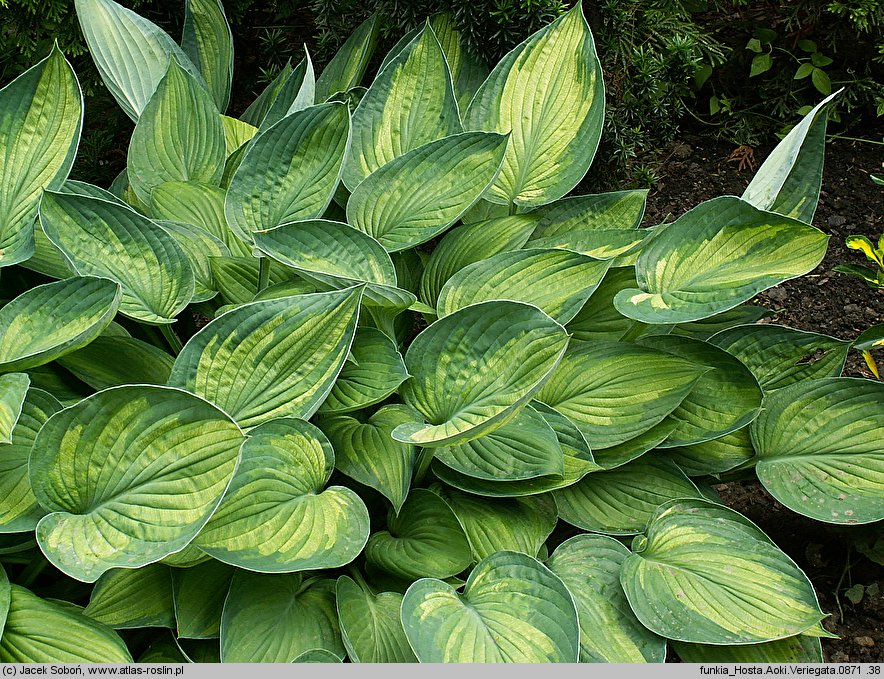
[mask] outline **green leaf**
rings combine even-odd
[[[556,526],[557,516],[555,504],[548,495],[509,499],[488,499],[457,491],[445,489],[441,494],[463,528],[469,542],[474,562],[479,562],[497,552],[508,551],[523,553],[533,557],[537,555],[546,540]]]
[[[223,606],[228,595],[235,569],[213,559],[204,562],[188,568],[173,569],[173,593],[174,597],[177,637],[189,639],[217,639],[220,634]],[[184,550],[196,549],[191,546]]]
[[[89,51],[106,86],[121,107],[133,121],[137,121],[167,70],[170,61],[173,57],[197,79],[201,79],[197,69],[171,37],[155,24],[111,0],[75,0],[76,11]]]
[[[682,402],[708,368],[661,351],[629,344],[606,342],[574,343],[552,375],[535,398],[570,419],[578,426],[593,450],[619,445],[642,434],[658,424]]]
[[[484,130],[504,133],[513,131],[501,173],[486,199],[497,203],[535,206],[549,203],[565,195],[580,181],[592,162],[602,131],[604,112],[604,83],[591,32],[578,3],[573,9],[531,36],[506,55],[493,70],[476,94],[464,115],[464,127],[469,130]]]
[[[643,531],[650,517],[661,504],[676,498],[700,497],[700,493],[694,485],[674,463],[666,459],[653,456],[645,456],[614,469],[588,474],[579,482],[564,489],[553,492],[559,516],[563,520],[584,530],[614,535],[631,535]]]
[[[743,194],[743,199],[760,209],[783,214],[808,223],[812,221],[817,205],[822,178],[825,138],[829,105],[837,94],[824,99],[806,115],[773,150],[761,166]],[[799,68],[799,74],[805,65],[812,69],[808,63]]]
[[[274,262],[270,263],[269,287],[259,293],[258,286],[260,262],[256,257],[210,257],[209,260],[214,280],[224,300],[230,304],[238,306],[251,302],[277,298],[281,296],[291,296],[315,292],[317,287],[299,277],[291,270]],[[284,287],[283,294],[279,295],[280,286]]]
[[[48,237],[65,255],[77,272],[82,275],[108,278],[122,285],[122,298],[119,305],[119,312],[143,323],[156,324],[174,323],[174,318],[191,300],[194,289],[193,273],[184,251],[162,227],[130,209],[115,203],[89,197],[47,192],[43,195],[40,211],[41,224]]]
[[[47,392],[31,387],[27,392],[11,438],[11,443],[0,445],[0,534],[29,531],[33,531],[39,520],[46,513],[38,504],[32,490],[28,476],[28,460],[37,434],[51,415],[62,409],[62,404]]]
[[[480,132],[472,132],[445,137],[418,147],[398,156],[370,175],[355,188],[347,204],[347,220],[351,225],[375,238],[389,251],[411,248],[435,237],[454,223],[479,199],[492,183],[500,170],[508,138],[502,135]]]
[[[336,454],[335,465],[338,470],[357,481],[378,491],[392,502],[394,511],[398,514],[408,494],[418,449],[412,445],[395,441],[390,434],[399,424],[413,420],[420,415],[410,407],[400,404],[390,404],[382,407],[363,423],[351,416],[339,415],[324,417],[319,421],[319,425],[331,442]],[[359,333],[366,329],[360,328]]]
[[[534,558],[513,552],[498,552],[477,565],[467,581],[462,594],[441,580],[423,579],[414,583],[405,594],[402,605],[402,622],[410,644],[421,662],[577,662],[579,631],[577,613],[572,596],[560,579]]]
[[[814,70],[814,66],[810,62],[805,62],[800,65],[796,71],[793,77],[794,80],[798,80],[806,78],[811,75]]]
[[[9,611],[11,602],[11,593],[10,582],[1,563],[0,566],[0,638],[3,633]]]
[[[624,289],[614,299],[617,310],[629,317],[649,324],[682,323],[702,319],[732,308],[768,288],[811,271],[824,257],[828,236],[816,229],[791,218],[759,210],[737,197],[725,196],[702,203],[669,225],[644,246],[636,264],[637,289]]]
[[[608,271],[602,281],[582,308],[565,327],[572,334],[575,340],[588,341],[600,340],[605,341],[619,341],[635,322],[619,313],[613,304],[613,299],[621,290],[633,287],[637,284],[634,267],[612,267]]]
[[[221,118],[225,136],[226,153],[228,158],[236,151],[248,143],[258,132],[258,128],[250,124],[237,119],[222,115]],[[222,180],[222,185],[226,185]]]
[[[233,581],[224,609],[221,632],[221,660],[226,663],[249,662],[291,662],[307,651],[323,648],[341,658],[346,654],[341,640],[335,604],[335,581],[327,579],[303,580],[299,574],[281,575],[264,575],[238,571]]]
[[[35,253],[34,223],[43,189],[57,190],[67,177],[73,163],[81,133],[83,114],[83,100],[78,81],[70,65],[55,45],[49,56],[19,76],[0,90],[0,136],[2,152],[0,156],[0,268],[23,262]]]
[[[343,413],[361,409],[380,402],[396,391],[401,383],[409,377],[403,359],[394,342],[381,332],[373,328],[362,327],[357,330],[350,352],[353,362],[346,362],[329,395],[317,411],[323,414]]]
[[[817,520],[837,524],[868,523],[884,519],[884,452],[880,446],[884,430],[884,410],[880,407],[884,396],[884,384],[870,380],[835,377],[804,381],[778,390],[765,396],[763,412],[752,426],[752,440],[758,455],[756,470],[760,481],[775,498],[794,511]]]
[[[338,92],[345,92],[360,83],[374,51],[379,29],[378,15],[374,14],[354,30],[327,65],[315,83],[315,103],[322,103]]]
[[[419,488],[412,490],[399,513],[388,517],[388,530],[377,532],[370,537],[365,549],[365,557],[368,563],[398,577],[411,580],[422,577],[433,577],[444,578],[458,574],[469,566],[472,560],[470,546],[464,531],[450,507],[441,497],[431,491]]]
[[[593,456],[596,462],[602,469],[614,469],[634,460],[662,444],[674,430],[677,425],[675,421],[667,417],[662,421],[641,434],[620,444],[600,449],[594,449]]]
[[[0,663],[132,663],[133,659],[122,639],[111,629],[66,606],[42,599],[20,586],[12,585],[9,612],[0,642]]]
[[[832,95],[832,84],[828,75],[821,68],[814,68],[811,74],[811,80],[816,90],[825,96]]]
[[[651,326],[645,334],[670,334],[708,342],[713,335],[723,330],[740,325],[753,324],[764,318],[769,318],[774,316],[773,312],[763,307],[744,304],[708,318],[692,322],[677,324],[668,331],[668,326]]]
[[[834,377],[840,375],[849,352],[850,342],[825,335],[798,330],[779,325],[741,325],[718,333],[710,339],[710,343],[723,349],[737,358],[750,369],[764,390],[771,391],[797,382],[820,377]]]
[[[413,377],[399,389],[403,400],[423,414],[429,423],[414,422],[401,425],[394,430],[393,437],[404,442],[427,446],[451,445],[478,438],[500,427],[513,418],[550,376],[566,350],[568,338],[563,328],[535,307],[511,301],[497,301],[473,305],[436,321],[416,337],[405,354],[406,366]]]
[[[145,342],[129,337],[116,337],[100,336],[85,347],[58,359],[59,364],[89,386],[97,390],[128,384],[154,384],[161,385],[167,382],[174,360],[168,353]]]
[[[820,640],[806,635],[797,635],[785,639],[757,644],[734,646],[691,644],[674,641],[672,647],[684,663],[820,663],[824,662]]]
[[[476,92],[490,72],[486,64],[480,62],[464,45],[460,33],[453,25],[452,17],[448,13],[437,14],[430,18],[429,22],[441,46],[450,70],[458,105],[460,111],[465,111]]]
[[[194,277],[194,294],[192,298],[193,303],[206,301],[215,297],[218,293],[217,286],[212,272],[211,261],[212,257],[223,257],[230,256],[230,251],[224,243],[198,226],[176,222],[163,221],[158,223],[179,245],[185,253],[191,266]]]
[[[198,534],[220,502],[237,463],[242,434],[234,422],[208,402],[180,390],[153,386],[127,386],[102,391],[52,416],[38,433],[29,462],[31,485],[39,503],[50,512],[37,526],[37,536],[41,549],[56,567],[75,578],[90,583],[112,568],[138,568],[182,549]]]
[[[688,446],[667,448],[661,451],[678,465],[690,477],[719,474],[733,469],[749,462],[756,455],[752,445],[748,427],[744,427],[722,437],[712,440]]]
[[[181,44],[184,51],[199,69],[205,80],[209,90],[219,111],[224,112],[228,106],[233,75],[234,55],[234,46],[233,37],[225,15],[223,4],[218,0],[187,0],[185,6],[185,19]]]
[[[455,445],[437,448],[434,452],[439,461],[454,470],[472,477],[494,481],[515,481],[551,475],[564,476],[564,455],[556,433],[541,415],[530,406],[525,406],[508,422],[499,428],[479,438]]]
[[[290,662],[294,663],[342,663],[343,659],[334,653],[325,649],[311,649],[298,655],[295,659]]]
[[[254,138],[233,177],[226,195],[225,210],[228,224],[236,235],[247,242],[251,241],[253,232],[272,228],[288,222],[318,218],[325,212],[338,185],[343,159],[349,144],[349,114],[346,104],[330,103],[311,107],[288,116]]]
[[[439,316],[445,316],[471,304],[498,299],[506,299],[533,304],[560,323],[565,324],[573,318],[598,286],[609,267],[609,262],[599,261],[577,253],[559,250],[526,249],[501,253],[470,265],[456,273],[443,287],[439,294],[437,305]]]
[[[615,539],[599,535],[578,535],[560,544],[546,563],[550,570],[562,580],[574,598],[580,626],[580,662],[651,663],[663,663],[666,655],[666,641],[651,632],[639,623],[629,606],[619,580],[619,574],[622,564],[630,553],[628,549]]]
[[[360,288],[350,288],[343,291],[302,295],[252,303],[229,311],[210,323],[189,340],[175,361],[169,383],[195,393],[220,407],[244,428],[250,428],[279,417],[310,418],[327,396],[343,366],[355,333],[361,293]]]
[[[289,60],[283,67],[275,78],[247,108],[240,117],[242,121],[257,128],[260,126],[283,86],[293,71]]]
[[[391,61],[384,65],[352,115],[353,142],[345,161],[342,178],[344,185],[352,192],[367,177],[397,157],[435,140],[462,132],[461,125],[449,70],[439,43],[430,27],[426,25]]]
[[[175,618],[172,591],[172,575],[168,566],[161,564],[153,564],[136,570],[114,569],[103,574],[98,580],[91,594],[88,604],[83,613],[91,618],[116,629],[123,629],[147,627],[175,627]]]
[[[762,391],[755,377],[742,362],[727,352],[705,342],[676,336],[654,336],[639,339],[639,343],[686,359],[709,369],[696,383],[689,394],[669,416],[677,422],[677,426],[665,443],[664,447],[689,445],[719,438],[749,424],[757,415],[761,406]]]
[[[122,293],[119,285],[105,278],[77,277],[33,287],[0,309],[0,373],[40,366],[86,345],[97,337],[111,322],[121,302]]]
[[[264,131],[285,117],[313,105],[315,93],[315,78],[312,61],[305,47],[305,56],[295,68],[280,89],[259,126],[259,133]]]
[[[13,373],[9,374],[0,374],[0,446],[12,443],[13,432],[21,415],[24,402],[30,383],[30,379],[26,373]]]
[[[763,53],[755,56],[752,60],[750,68],[750,78],[760,75],[770,70],[774,64],[770,53]]]
[[[139,117],[129,145],[127,171],[130,184],[137,197],[146,204],[151,203],[151,189],[165,182],[203,182],[214,186],[220,181],[226,155],[226,144],[221,118],[210,94],[173,58],[165,75]]]
[[[409,663],[417,660],[407,640],[400,618],[402,594],[391,592],[375,594],[366,590],[346,575],[337,579],[336,590],[336,602],[343,641],[351,661],[363,663]]]
[[[736,512],[706,500],[691,499],[672,501],[660,507],[650,520],[646,536],[638,536],[633,543],[634,553],[628,556],[622,566],[620,578],[631,607],[642,624],[652,631],[673,640],[717,645],[758,643],[793,636],[817,624],[823,616],[810,581],[788,556],[776,547],[765,534],[747,519]]]
[[[360,498],[350,489],[340,486],[325,487],[334,468],[334,453],[328,439],[314,426],[302,420],[276,419],[251,430],[241,449],[241,461],[221,504],[194,542],[199,548],[220,561],[252,571],[274,573],[335,568],[349,563],[362,551],[370,532],[368,511]]]

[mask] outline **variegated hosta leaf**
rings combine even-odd
[[[218,293],[211,265],[211,259],[219,257],[230,257],[230,251],[224,243],[198,226],[176,222],[163,221],[157,222],[181,247],[188,258],[194,277],[194,293],[192,299],[194,303],[206,301],[215,297]]]
[[[655,336],[640,339],[641,344],[672,354],[710,368],[696,383],[689,394],[669,416],[678,425],[663,445],[667,447],[690,445],[718,438],[747,425],[755,418],[761,406],[762,394],[760,386],[751,372],[738,359],[708,343],[677,336]]]
[[[153,23],[112,0],[75,0],[76,12],[90,53],[105,84],[120,106],[133,121],[137,121],[167,70],[170,59],[174,58],[195,77],[201,80],[198,70],[183,51],[167,33]]]
[[[319,425],[330,440],[335,451],[335,465],[338,470],[357,481],[378,491],[392,502],[394,510],[398,515],[409,491],[413,469],[418,450],[415,446],[393,440],[390,434],[395,427],[405,422],[413,421],[419,414],[407,405],[391,404],[382,407],[364,423],[348,415],[337,415],[321,418]],[[360,328],[359,333],[366,329]]]
[[[702,203],[668,226],[643,247],[636,264],[637,288],[621,290],[613,300],[618,311],[631,318],[650,324],[682,323],[699,320],[730,309],[768,288],[811,271],[824,257],[828,236],[816,229],[791,218],[762,211],[737,197],[725,196]]]
[[[469,51],[462,44],[460,32],[454,27],[451,16],[446,13],[440,13],[430,18],[429,22],[441,46],[451,73],[451,78],[460,111],[465,111],[476,92],[489,74],[488,66],[481,62]]]
[[[138,321],[151,324],[174,323],[174,318],[191,300],[194,289],[194,277],[187,256],[178,244],[162,227],[132,210],[119,204],[85,196],[45,192],[41,203],[40,216],[42,227],[51,241],[61,250],[79,274],[109,278],[122,285],[122,297],[119,307],[121,313]]]
[[[32,387],[27,390],[12,436],[11,444],[0,444],[0,534],[33,531],[45,511],[39,506],[31,488],[28,476],[28,460],[36,435],[51,415],[62,409],[62,404],[47,392]]]
[[[235,569],[214,559],[209,560],[191,567],[173,569],[173,591],[176,620],[176,634],[177,638],[196,639],[218,639],[220,632],[223,607],[228,595]],[[187,551],[197,548],[190,546],[183,551]],[[180,553],[171,556],[178,557]]]
[[[526,246],[534,248],[554,248],[574,251],[599,259],[610,259],[629,251],[644,239],[648,232],[637,230],[645,210],[647,190],[633,190],[565,198],[527,213],[538,218],[537,228]]]
[[[172,592],[172,576],[170,568],[163,564],[153,564],[136,570],[116,569],[104,573],[98,580],[91,594],[89,602],[83,613],[92,619],[117,629],[149,627],[175,627],[175,617]]]
[[[587,341],[599,340],[606,341],[619,341],[634,324],[633,320],[622,315],[613,305],[613,299],[620,291],[636,285],[635,271],[633,267],[612,267],[608,271],[602,281],[585,304],[569,322],[566,327],[576,340]]]
[[[400,617],[401,606],[403,595],[395,592],[372,593],[346,576],[341,576],[336,583],[336,602],[343,642],[352,661],[363,663],[409,663],[417,660],[407,640]]]
[[[577,662],[579,632],[577,612],[572,596],[561,580],[535,558],[513,552],[498,552],[477,565],[467,581],[462,594],[441,580],[423,579],[414,583],[405,594],[402,605],[402,622],[410,644],[421,662]]]
[[[758,454],[756,472],[763,485],[775,498],[794,511],[817,520],[837,524],[868,523],[884,519],[884,451],[881,444],[884,439],[884,384],[868,380],[849,378],[824,378],[800,382],[765,395],[763,411],[751,428],[753,443]]]
[[[318,412],[326,414],[350,412],[376,404],[395,392],[401,383],[409,377],[402,357],[397,348],[396,344],[380,331],[370,327],[359,327],[349,353],[354,361],[345,363],[329,395],[320,407]]]
[[[170,374],[174,360],[168,353],[150,344],[131,337],[100,336],[85,347],[58,359],[59,364],[89,386],[97,390],[128,384],[165,384]]]
[[[252,248],[234,235],[227,224],[224,212],[224,204],[225,192],[217,187],[194,182],[168,182],[156,186],[151,193],[151,214],[157,219],[183,223],[201,228],[217,239],[223,242],[234,256],[252,257]]]
[[[201,399],[180,390],[153,386],[128,386],[106,390],[52,416],[38,433],[29,462],[30,481],[39,503],[50,512],[37,526],[37,538],[44,553],[55,566],[73,578],[92,583],[111,568],[138,568],[184,548],[196,535],[217,507],[236,467],[242,434],[234,422],[221,411]]]
[[[355,332],[361,294],[359,287],[341,291],[303,295],[251,303],[229,311],[210,323],[190,339],[176,359],[169,383],[195,393],[220,407],[242,426],[249,428],[280,417],[308,418],[314,414],[331,389],[345,361]]]
[[[690,477],[719,474],[733,469],[749,462],[755,455],[749,432],[748,425],[722,437],[701,443],[688,446],[667,448],[660,451],[675,462]]]
[[[0,446],[12,443],[13,432],[21,415],[24,402],[30,383],[30,378],[24,373],[0,374]]]
[[[555,527],[557,520],[556,506],[549,495],[521,498],[492,500],[457,491],[445,489],[441,494],[452,510],[465,532],[471,548],[473,560],[478,562],[500,551],[520,552],[535,557]]]
[[[371,174],[354,189],[347,204],[347,220],[353,227],[370,234],[390,252],[414,247],[438,235],[450,226],[480,198],[497,176],[506,150],[508,137],[494,133],[472,132],[450,136],[427,143],[398,156]]]
[[[466,267],[454,275],[443,287],[436,306],[441,317],[471,304],[498,299],[522,301],[536,306],[560,323],[565,324],[575,316],[599,284],[610,266],[609,262],[596,260],[574,252],[559,250],[525,249],[495,255]]]
[[[840,376],[850,348],[850,342],[825,335],[798,330],[779,325],[741,325],[715,334],[709,341],[736,357],[750,369],[764,390],[769,391],[808,379]]]
[[[675,498],[700,497],[700,493],[694,485],[674,463],[661,457],[645,456],[614,469],[588,474],[580,482],[553,493],[560,519],[585,530],[614,535],[630,535],[643,531],[650,517],[660,505]]]
[[[315,292],[317,287],[299,277],[291,270],[275,262],[270,263],[269,287],[259,292],[258,287],[260,262],[257,258],[250,257],[210,257],[209,261],[214,280],[222,296],[227,303],[238,306],[251,302]],[[283,294],[276,294],[283,288]]]
[[[0,268],[25,261],[35,253],[34,222],[43,189],[55,190],[61,186],[71,169],[81,133],[83,114],[83,99],[77,79],[70,65],[55,46],[48,57],[0,89],[0,138],[2,142],[0,158]]]
[[[621,466],[638,458],[653,449],[661,445],[672,433],[678,424],[667,416],[659,423],[635,437],[628,440],[623,443],[605,448],[594,450],[593,456],[597,464],[603,469],[610,470]]]
[[[775,148],[758,170],[741,198],[760,209],[785,215],[811,224],[816,209],[821,185],[828,113],[827,107],[840,92],[840,90],[822,101],[808,113],[804,117]]]
[[[428,423],[415,422],[399,425],[392,436],[401,441],[426,446],[452,445],[480,437],[506,424],[549,378],[565,351],[568,341],[564,328],[535,307],[512,301],[496,301],[473,305],[436,321],[416,337],[406,353],[406,366],[413,377],[401,387],[400,392],[405,402],[414,407],[427,418]]]
[[[315,84],[315,103],[322,103],[338,92],[345,92],[360,83],[375,49],[378,34],[379,24],[377,15],[373,15],[354,30],[324,69]]]
[[[672,642],[673,648],[683,662],[691,663],[824,663],[820,639],[804,635],[797,635],[792,637],[764,643],[734,646],[728,645],[709,645]]]
[[[623,563],[620,578],[631,607],[644,626],[668,639],[707,644],[749,644],[789,637],[815,626],[823,617],[812,586],[805,574],[750,521],[736,512],[706,500],[688,499],[669,502],[659,508],[649,522],[646,536],[638,536],[633,542],[633,552]]]
[[[121,303],[122,291],[118,284],[106,278],[77,277],[33,287],[0,309],[0,373],[30,368],[42,365],[86,345],[100,335],[111,322]]]
[[[225,202],[225,212],[228,223],[235,234],[247,242],[251,241],[253,232],[272,228],[288,222],[318,218],[324,213],[338,184],[344,155],[349,145],[350,133],[349,113],[346,104],[330,103],[308,108],[286,117],[253,139],[230,183]]]
[[[258,132],[258,128],[250,124],[237,119],[222,115],[221,118],[225,136],[226,153],[228,158],[241,147],[249,142]],[[223,195],[222,197],[222,207],[223,205]]]
[[[647,334],[671,334],[703,341],[707,341],[717,333],[729,328],[741,325],[754,324],[764,318],[769,318],[774,316],[773,312],[763,307],[746,304],[742,305],[701,320],[677,324],[671,327],[671,331],[666,330],[671,326],[652,326],[647,329]]]
[[[494,202],[533,206],[547,204],[565,195],[579,182],[590,166],[600,139],[604,115],[604,83],[591,32],[580,7],[578,2],[572,10],[534,34],[506,55],[494,69],[478,91],[464,115],[465,129],[512,132],[512,137],[500,175],[486,198]]]
[[[631,552],[616,539],[599,535],[579,535],[561,543],[546,563],[550,570],[562,580],[575,600],[580,626],[580,662],[651,663],[664,663],[666,652],[666,641],[641,625],[631,610],[619,581],[619,574],[622,564]]]
[[[10,608],[11,600],[11,589],[9,580],[1,563],[0,566],[0,639],[2,635]]]
[[[536,398],[572,420],[580,429],[592,451],[625,443],[657,425],[681,403],[708,368],[661,351],[629,344],[606,342],[591,342],[572,345]]]
[[[226,154],[226,144],[220,116],[210,94],[173,58],[165,75],[139,117],[129,145],[127,171],[130,184],[136,195],[144,203],[150,203],[152,189],[165,182],[203,182],[214,186],[220,180]]]
[[[463,268],[497,254],[520,249],[528,240],[536,225],[536,218],[529,215],[514,215],[504,217],[480,221],[458,227],[447,233],[433,250],[428,260],[420,281],[420,297],[422,301],[435,308],[440,291],[448,280]]]
[[[461,124],[448,66],[441,48],[431,27],[428,25],[389,62],[384,65],[353,113],[353,142],[345,161],[342,179],[346,187],[352,192],[367,177],[397,157],[435,140],[462,132]]]
[[[283,118],[313,105],[315,93],[315,76],[311,59],[305,48],[305,56],[295,68],[280,89],[259,126],[259,133],[264,131]]]
[[[221,660],[228,663],[245,662],[291,662],[307,651],[318,649],[329,651],[341,658],[346,654],[341,640],[335,604],[335,581],[328,579],[303,580],[300,574],[268,575],[237,571],[224,606],[221,630]]]
[[[450,507],[440,496],[427,489],[413,489],[398,514],[388,516],[388,530],[377,532],[370,537],[365,549],[365,557],[368,563],[400,578],[411,580],[423,577],[433,577],[444,578],[458,574],[469,566],[472,560],[470,546],[464,531]]]
[[[302,653],[295,658],[291,663],[342,663],[343,659],[333,652],[325,649],[311,649]]]
[[[302,420],[276,419],[251,430],[241,450],[241,461],[222,502],[194,543],[204,551],[220,561],[252,571],[273,573],[336,568],[352,561],[364,547],[370,532],[368,511],[359,496],[350,489],[340,486],[325,487],[334,468],[334,453],[328,439],[314,426]]]
[[[125,644],[115,631],[68,606],[42,599],[23,587],[12,585],[9,612],[0,639],[0,663],[132,663],[133,659]]]
[[[199,69],[204,78],[218,110],[223,113],[228,105],[233,75],[234,53],[233,37],[226,19],[223,5],[220,0],[187,0],[185,7],[185,19],[182,38],[182,49]]]
[[[553,475],[561,477],[564,473],[564,454],[556,433],[541,415],[530,406],[525,406],[507,423],[482,437],[451,446],[440,447],[435,450],[435,457],[442,463],[456,471],[472,477],[494,481],[515,481]]]

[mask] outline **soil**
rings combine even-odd
[[[840,263],[865,264],[863,254],[845,248],[844,238],[851,234],[864,234],[876,241],[884,229],[884,190],[870,181],[869,172],[880,172],[884,158],[881,145],[833,139],[827,147],[822,192],[813,224],[831,236],[826,257],[812,273],[761,293],[754,302],[775,311],[773,322],[851,340],[871,325],[884,323],[884,292],[874,290],[857,279],[832,271]],[[840,638],[822,640],[825,659],[830,662],[884,662],[884,569],[854,549],[850,529],[820,523],[794,513],[774,500],[757,481],[740,481],[715,486],[725,503],[757,523],[808,575],[815,587],[823,610],[831,614],[822,624]],[[649,195],[645,225],[671,221],[701,202],[720,195],[741,195],[754,171],[729,158],[735,149],[724,142],[687,133],[660,157],[665,159],[656,170],[660,178]],[[848,375],[873,378],[859,354],[852,351],[844,371]],[[852,602],[845,592],[854,585],[872,586],[856,604]],[[753,150],[753,162],[757,168],[773,147]],[[864,135],[870,139],[881,139],[881,130]],[[884,352],[877,352],[878,364],[884,363]]]

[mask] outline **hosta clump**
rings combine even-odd
[[[603,123],[603,83],[593,41],[579,6],[531,37],[486,73],[468,58],[444,15],[399,42],[371,82],[364,77],[376,37],[373,20],[360,27],[318,78],[308,55],[280,75],[239,118],[228,116],[233,42],[217,0],[189,0],[181,43],[111,0],[77,0],[77,10],[93,57],[110,91],[136,123],[125,170],[109,189],[67,179],[84,116],[76,77],[58,50],[0,92],[0,261],[3,271],[0,349],[0,661],[531,661],[662,662],[668,645],[685,661],[819,661],[823,613],[802,570],[753,523],[720,503],[710,483],[732,471],[756,475],[772,495],[794,511],[829,524],[862,524],[884,519],[884,386],[839,376],[851,343],[758,321],[765,312],[747,304],[756,293],[816,267],[828,238],[811,225],[820,185],[827,102],[823,102],[779,144],[743,195],[704,202],[670,224],[640,229],[646,194],[636,191],[569,196],[591,163]]]

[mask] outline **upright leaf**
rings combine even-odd
[[[315,91],[315,103],[322,103],[338,92],[344,92],[359,84],[365,72],[374,51],[379,29],[378,15],[374,14],[354,30],[327,65],[316,82]]]
[[[187,0],[185,7],[185,19],[181,44],[183,50],[199,69],[204,78],[217,107],[222,113],[227,109],[233,76],[234,50],[233,37],[226,18],[223,5],[220,0]]]
[[[270,106],[259,127],[259,132],[263,131],[285,117],[313,105],[315,94],[315,76],[312,61],[305,47],[305,57],[299,63],[285,81]]]
[[[0,639],[2,636],[3,632],[10,608],[11,600],[11,589],[8,577],[2,565],[0,565]]]
[[[352,662],[371,663],[415,662],[416,658],[408,643],[400,617],[402,594],[391,592],[375,594],[366,590],[347,576],[341,576],[336,583],[336,602],[343,641]]]
[[[13,373],[9,374],[0,374],[0,445],[12,443],[13,432],[21,415],[23,406],[30,383],[28,375],[24,373]]]
[[[454,27],[451,16],[446,13],[440,13],[430,18],[430,24],[441,46],[449,68],[460,112],[466,111],[471,100],[478,89],[487,77],[489,72],[487,65],[481,62],[463,45],[460,32]]]

